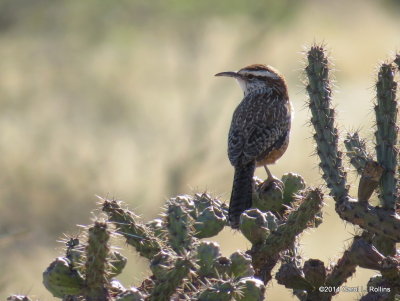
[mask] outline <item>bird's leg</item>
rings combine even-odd
[[[267,188],[270,184],[276,180],[278,179],[274,177],[268,168],[267,165],[264,165],[265,170],[268,176],[268,177],[262,184],[262,188]]]
[[[267,166],[268,165],[264,165],[265,170],[268,176],[268,179],[272,179],[273,177],[273,176]]]

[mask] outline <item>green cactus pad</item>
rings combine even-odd
[[[214,242],[201,242],[197,247],[196,251],[197,263],[199,267],[197,272],[201,277],[212,276],[216,276],[216,270],[215,265],[217,258],[221,256],[220,248],[218,244]]]
[[[166,214],[166,223],[169,235],[169,241],[170,245],[174,251],[180,254],[189,248],[191,245],[193,237],[191,234],[193,226],[193,219],[188,213],[185,208],[181,206],[179,202],[175,202],[176,199],[172,199],[168,202],[168,206]]]
[[[79,295],[83,293],[83,289],[85,282],[81,274],[74,270],[72,268],[68,259],[63,257],[59,257],[54,261],[53,261],[43,274],[43,283],[46,288],[52,293],[54,297],[61,298],[67,295]]]
[[[236,299],[239,301],[259,301],[264,300],[265,288],[265,287],[264,283],[260,280],[255,278],[249,277],[245,278],[241,278],[238,284],[241,288],[241,296]]]
[[[295,195],[301,190],[305,189],[306,185],[304,180],[300,175],[293,173],[287,173],[282,176],[282,181],[284,185],[283,196],[283,200],[284,204],[289,204],[294,201],[295,201]]]
[[[254,245],[263,243],[269,235],[270,231],[268,228],[268,223],[266,218],[266,214],[257,209],[252,209],[244,211],[241,216],[240,225],[240,229],[243,235]]]
[[[260,209],[262,211],[270,211],[279,212],[284,209],[283,204],[283,192],[284,186],[282,182],[277,179],[272,180],[274,181],[266,182],[260,182],[256,179],[255,186],[255,190],[253,194],[253,207]]]
[[[255,271],[254,270],[252,266],[252,260],[251,256],[245,253],[240,251],[236,251],[230,256],[231,264],[231,272],[233,276],[238,278],[254,276]]]
[[[211,237],[216,235],[223,229],[226,224],[226,219],[224,215],[221,210],[215,207],[211,206],[206,208],[201,212],[197,218],[195,224],[194,222],[195,236],[198,238],[204,238]]]
[[[218,275],[227,275],[231,273],[231,264],[232,264],[230,259],[224,256],[219,256],[221,257],[218,257],[214,265],[218,273]]]

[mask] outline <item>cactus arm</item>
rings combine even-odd
[[[361,177],[359,182],[358,193],[358,201],[367,203],[372,194],[378,186],[383,172],[383,167],[377,162],[372,159],[372,155],[367,152],[366,147],[365,141],[360,138],[357,132],[353,133],[348,133],[344,143],[347,151],[347,155],[351,163]]]
[[[93,226],[89,228],[88,233],[89,231],[88,244],[86,250],[86,263],[85,268],[86,272],[85,291],[84,295],[87,301],[95,301],[109,300],[108,291],[106,287],[106,282],[108,266],[108,261],[109,250],[108,243],[110,236],[109,230],[107,228],[107,223],[101,222],[95,222]]]
[[[396,283],[400,274],[397,267],[398,264],[395,259],[389,258],[385,258],[367,239],[367,233],[363,236],[356,236],[352,243],[333,267],[328,269],[324,265],[322,261],[314,259],[306,261],[302,269],[295,265],[293,258],[287,262],[283,264],[276,275],[277,283],[285,285],[285,287],[304,292],[307,295],[306,300],[314,301],[315,300],[330,300],[335,295],[340,292],[340,287],[355,273],[357,266],[368,269],[379,270],[383,274],[390,274],[393,280],[392,283]],[[331,288],[326,291],[319,291],[320,287]],[[383,265],[384,260],[389,262]]]
[[[375,108],[376,121],[377,129],[375,133],[376,143],[376,150],[378,163],[383,167],[383,173],[379,183],[380,189],[379,199],[382,207],[394,213],[396,209],[397,193],[397,183],[398,155],[397,145],[398,129],[396,124],[398,111],[396,97],[397,82],[394,79],[396,69],[393,64],[383,63],[380,68],[376,85],[377,97]],[[392,255],[396,254],[396,249],[395,242],[387,238],[379,236],[375,238],[375,243],[379,249],[386,255]]]
[[[336,202],[341,203],[349,198],[348,189],[346,185],[346,174],[342,165],[342,154],[338,149],[338,131],[334,124],[335,112],[333,108],[331,108],[332,94],[329,76],[328,64],[329,65],[323,46],[313,45],[309,51],[307,56],[308,60],[308,65],[305,69],[309,80],[306,88],[309,95],[309,105],[312,115],[311,122],[315,129],[314,138],[317,144],[317,153],[321,161],[320,166],[322,170],[324,179]]]
[[[365,230],[377,234],[382,235],[395,241],[400,242],[400,218],[396,215],[394,215],[382,208],[370,206],[366,206],[361,203],[353,201],[349,201],[337,206],[336,205],[336,210],[341,218],[354,224],[358,225]]]
[[[380,189],[379,199],[382,207],[394,213],[396,208],[397,194],[397,178],[396,174],[398,166],[397,134],[398,128],[396,124],[398,111],[396,97],[397,82],[394,79],[396,69],[393,64],[384,63],[380,67],[378,74],[378,79],[376,84],[377,100],[375,107],[376,122],[377,128],[375,133],[376,143],[376,150],[378,163],[383,167],[383,173],[379,183]],[[395,243],[391,240],[381,236],[375,237],[375,243],[380,250],[386,255],[392,255],[396,254],[396,250]]]
[[[366,144],[364,140],[360,138],[358,133],[357,132],[353,133],[347,133],[346,139],[343,141],[347,151],[346,153],[350,161],[350,162],[360,175],[365,167],[368,161],[372,160],[372,156],[367,152],[366,148]]]
[[[326,284],[328,286],[334,287],[338,287],[347,281],[348,278],[352,276],[355,273],[357,265],[364,268],[377,269],[379,268],[379,262],[383,257],[372,245],[366,242],[363,238],[356,236],[353,241],[349,248],[344,252],[342,256],[337,262],[330,273],[327,275]]]
[[[182,254],[191,247],[194,239],[193,234],[193,219],[180,204],[170,200],[168,203],[167,212],[165,217],[167,222],[166,222],[169,235],[169,244],[172,248],[177,254]]]
[[[137,218],[132,212],[121,207],[121,203],[114,200],[103,200],[102,209],[108,216],[108,220],[116,226],[116,232],[122,235],[126,238],[126,242],[136,248],[140,255],[150,259],[161,250],[162,246],[160,240],[157,239],[149,227],[140,223],[136,220]]]
[[[397,179],[396,177],[398,152],[396,147],[397,143],[397,136],[398,128],[396,124],[398,111],[396,97],[397,84],[394,79],[395,69],[392,64],[382,64],[378,76],[378,80],[376,84],[377,96],[377,103],[375,107],[377,130],[375,134],[376,140],[376,150],[378,163],[383,166],[384,170],[380,183],[380,188],[381,192],[379,196],[381,203],[383,207],[394,211],[396,205],[397,187]]]
[[[275,264],[280,252],[290,247],[301,232],[307,228],[308,222],[312,220],[321,209],[323,202],[323,195],[319,189],[308,189],[303,196],[303,201],[299,207],[289,215],[287,221],[270,234],[262,245],[254,245],[250,252],[253,259],[253,265],[256,271],[256,276],[260,277],[266,284],[271,278],[270,272]]]

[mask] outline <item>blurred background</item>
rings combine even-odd
[[[0,0],[0,271],[0,299],[12,293],[28,294],[42,300],[54,300],[41,284],[41,275],[52,259],[61,254],[63,232],[73,236],[80,232],[76,224],[90,223],[97,205],[96,195],[124,200],[145,221],[157,217],[164,200],[178,194],[208,191],[225,200],[229,199],[233,172],[226,155],[228,129],[233,111],[242,97],[242,92],[232,80],[212,77],[217,72],[239,69],[251,63],[265,63],[274,66],[286,76],[292,102],[296,111],[289,149],[284,156],[271,170],[277,177],[289,171],[302,174],[310,186],[322,184],[315,157],[303,82],[304,47],[316,41],[327,43],[335,66],[336,91],[335,96],[342,135],[348,130],[359,129],[364,137],[372,139],[374,84],[378,63],[391,57],[400,47],[400,1],[319,1],[273,0],[267,1],[215,0],[121,0],[117,1],[71,0],[49,1]],[[301,235],[302,251],[305,258],[319,258],[327,264],[339,257],[356,229],[340,220],[334,211],[333,200],[326,198],[324,223],[318,228]],[[147,263],[136,255],[132,249],[126,247],[124,252],[130,259],[128,268],[121,278],[124,285],[137,285],[148,274]],[[217,238],[225,254],[250,247],[239,233],[226,230]],[[269,300],[293,300],[289,291],[272,282],[267,289]],[[373,272],[358,269],[348,286],[364,285]],[[360,295],[342,292],[335,300],[353,300]],[[350,171],[350,184],[357,184],[354,173]],[[256,175],[265,178],[265,172],[260,169]]]

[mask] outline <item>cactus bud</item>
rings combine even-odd
[[[325,282],[326,278],[326,269],[323,262],[321,260],[315,259],[308,259],[304,264],[303,270],[305,278],[308,281],[316,287],[322,286]]]
[[[70,262],[67,258],[59,257],[54,261],[53,261],[43,274],[43,283],[46,288],[52,293],[54,297],[58,298],[62,298],[66,295],[78,295],[82,294],[85,281],[81,275],[81,274],[71,268]]]
[[[188,212],[194,212],[195,208],[195,204],[193,200],[193,197],[189,195],[181,195],[179,196],[178,196],[169,200],[170,203],[173,203],[181,207]]]
[[[215,207],[211,206],[204,209],[197,218],[196,222],[194,223],[195,235],[198,238],[205,238],[214,236],[220,232],[224,227],[226,223],[226,219],[221,210]]]
[[[275,179],[272,181],[261,183],[262,184],[256,182],[256,186],[255,191],[253,195],[253,207],[260,209],[262,211],[280,211],[284,208],[283,206],[283,184],[279,179]]]
[[[268,211],[269,212],[265,212],[266,222],[267,220],[268,228],[271,232],[272,231],[276,230],[279,224],[278,223],[278,218],[272,213]]]
[[[238,283],[240,286],[241,292],[241,296],[236,300],[241,301],[259,301],[264,300],[265,288],[264,283],[260,280],[255,278],[249,277],[245,278],[242,278]]]
[[[239,251],[235,251],[230,257],[231,263],[231,271],[234,276],[240,278],[245,277],[254,276],[255,272],[252,266],[252,261],[251,256],[245,253]]]
[[[214,265],[219,275],[229,274],[229,273],[231,269],[231,260],[228,258],[224,256],[219,256],[221,257],[218,257]]]
[[[210,276],[215,276],[215,268],[214,266],[218,257],[221,256],[220,250],[218,244],[214,242],[201,242],[197,247],[197,262],[199,266],[198,274],[203,277]]]
[[[367,284],[367,290],[370,291],[370,288],[380,287],[381,286],[383,281],[384,281],[383,277],[380,275],[373,275],[369,280]]]
[[[300,175],[293,173],[287,173],[282,176],[282,181],[284,185],[283,197],[283,201],[286,205],[294,201],[294,196],[301,190],[305,189],[306,185],[304,180]]]
[[[214,205],[215,199],[214,201],[210,195],[206,193],[202,193],[202,194],[197,193],[194,197],[194,202],[197,212],[201,212],[207,208]]]
[[[263,243],[270,232],[266,218],[266,214],[257,209],[246,210],[241,216],[240,221],[240,229],[244,236],[253,244],[259,244]]]

